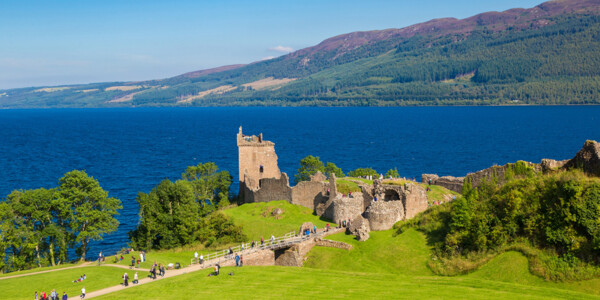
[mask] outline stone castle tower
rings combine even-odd
[[[247,136],[242,133],[242,127],[240,126],[237,136],[237,143],[239,154],[239,169],[240,191],[239,195],[243,197],[244,186],[254,190],[260,188],[260,179],[267,178],[273,178],[278,179],[282,176],[277,163],[277,156],[274,149],[275,143],[263,140],[262,133],[258,136]]]

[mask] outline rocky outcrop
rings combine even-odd
[[[370,236],[369,237],[370,228],[369,221],[361,216],[358,216],[352,220],[347,228],[347,233],[352,234],[356,236],[357,240],[362,241],[363,241],[367,240]]]
[[[314,230],[314,226],[312,222],[306,222],[302,224],[298,232],[298,235],[303,235],[304,233],[307,229],[311,232]]]
[[[558,160],[548,159],[542,159],[540,166],[541,166],[542,172],[546,173],[550,172],[555,171],[563,167],[568,161],[569,160],[556,161]]]
[[[580,168],[585,172],[590,175],[596,176],[600,176],[600,143],[595,141],[589,140],[585,142],[585,143],[582,149],[577,153],[575,157],[567,162],[564,166],[565,169]]]

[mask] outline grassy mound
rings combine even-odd
[[[122,282],[122,276],[126,271],[132,280],[135,271],[112,267],[103,267],[91,266],[79,268],[63,270],[40,274],[34,274],[22,277],[0,280],[0,289],[2,292],[2,299],[32,299],[36,291],[39,293],[45,291],[49,297],[51,290],[56,289],[60,299],[65,291],[70,298],[81,294],[81,289],[84,285],[87,293],[119,284]],[[76,283],[72,282],[84,274],[88,277],[84,281]],[[149,275],[147,272],[138,271],[138,277],[141,279]]]
[[[271,202],[250,203],[229,209],[224,210],[223,213],[232,218],[235,223],[243,226],[243,230],[249,239],[259,241],[262,235],[267,240],[271,235],[280,236],[292,231],[297,232],[303,222],[311,222],[322,229],[328,222],[313,214],[313,210],[302,206],[290,204],[289,202],[283,200]],[[272,213],[277,207],[283,211],[281,215],[273,217]]]
[[[335,248],[315,247],[309,254],[305,266],[311,268],[374,273],[391,273],[409,275],[433,275],[426,265],[430,255],[430,250],[426,243],[425,235],[415,230],[409,230],[396,237],[392,237],[393,230],[370,232],[370,239],[365,242],[359,242],[351,235],[339,234],[333,235],[327,238],[340,241],[353,245],[353,249],[349,251]]]

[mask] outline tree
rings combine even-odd
[[[337,178],[345,177],[345,175],[342,170],[341,168],[337,167],[334,163],[328,162],[327,162],[325,167],[324,170],[325,174],[329,175],[328,176],[333,173],[334,174],[335,174]]]
[[[359,168],[357,169],[352,171],[347,174],[351,177],[373,176],[374,178],[378,176],[378,172],[371,168]]]
[[[41,261],[46,259],[42,253],[48,252],[48,259],[51,265],[55,266],[55,249],[58,241],[64,234],[65,229],[60,227],[56,222],[55,216],[56,212],[56,190],[40,188],[32,190],[20,191],[15,190],[8,195],[7,203],[11,206],[14,216],[23,220],[23,224],[28,230],[32,230],[35,241],[36,260],[38,267],[41,267]]]
[[[143,249],[167,249],[200,242],[206,245],[223,242],[225,243],[242,241],[241,227],[237,226],[226,216],[220,216],[218,211],[213,212],[214,205],[206,205],[205,200],[213,200],[217,199],[220,206],[228,202],[228,190],[231,183],[231,177],[227,171],[218,172],[218,167],[213,163],[202,163],[196,166],[189,166],[182,175],[183,179],[173,182],[165,179],[152,189],[150,193],[139,193],[137,199],[140,209],[139,215],[140,222],[137,228],[129,233],[132,247]]]
[[[386,178],[399,178],[400,176],[397,170],[397,168],[395,168],[387,171],[384,176]]]
[[[315,157],[310,155],[300,160],[300,168],[296,171],[298,172],[295,176],[295,183],[298,183],[302,181],[306,181],[310,180],[310,176],[316,174],[318,170],[323,173],[325,171],[325,167],[323,163],[319,157]]]
[[[201,207],[205,207],[205,200],[209,200],[212,204],[218,204],[223,207],[229,204],[228,200],[229,196],[228,192],[232,181],[232,177],[228,171],[218,171],[218,166],[212,162],[207,163],[201,163],[196,166],[189,166],[182,175],[182,179],[186,180],[192,183],[196,201],[200,203]]]
[[[122,208],[120,200],[108,197],[108,193],[101,188],[97,180],[87,175],[84,171],[75,170],[65,174],[59,181],[58,196],[62,207],[66,210],[62,213],[69,216],[69,226],[75,238],[75,242],[80,243],[80,247],[77,249],[82,261],[84,260],[87,252],[89,241],[96,240],[102,240],[104,234],[110,233],[117,230],[119,222],[113,217],[118,214],[117,210]]]

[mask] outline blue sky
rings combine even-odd
[[[238,63],[247,63],[284,54],[291,49],[295,50],[314,45],[329,37],[350,32],[403,27],[435,18],[448,17],[463,18],[486,11],[500,11],[516,7],[528,8],[540,4],[542,0],[501,0],[493,1],[471,0],[407,0],[329,1],[325,0],[279,1],[236,1],[232,0],[214,1],[122,1],[102,0],[55,1],[0,0],[0,89],[33,86],[113,81],[129,81],[164,78],[191,71]]]

